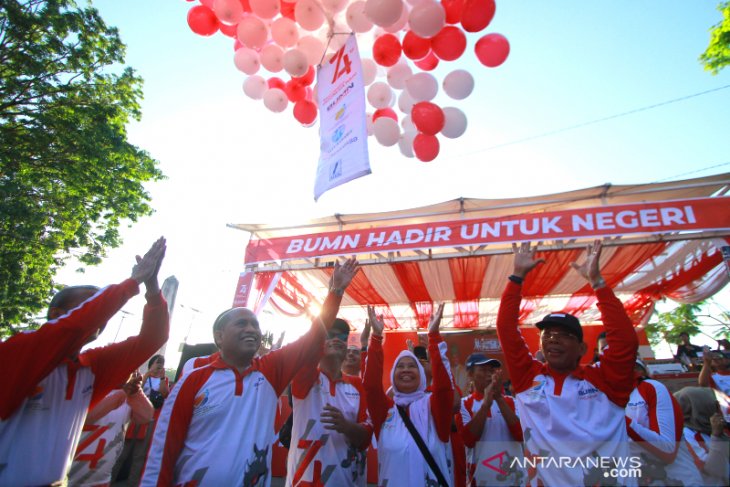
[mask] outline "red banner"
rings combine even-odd
[[[502,217],[427,223],[322,233],[267,239],[252,239],[247,246],[245,263],[249,264],[268,261],[336,255],[350,255],[364,253],[515,242],[627,235],[706,230],[730,230],[730,197],[708,198],[642,203],[516,215]]]

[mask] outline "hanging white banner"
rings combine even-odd
[[[345,45],[317,70],[317,87],[320,116],[320,157],[318,165],[314,191],[315,202],[325,191],[371,173],[368,154],[367,141],[365,97],[361,63],[355,36],[350,35]]]

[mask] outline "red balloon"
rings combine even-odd
[[[437,136],[420,133],[415,136],[413,143],[413,149],[414,153],[418,159],[424,162],[429,162],[436,158],[439,152],[440,146]]]
[[[453,26],[445,26],[438,34],[431,39],[431,44],[433,52],[437,57],[445,61],[452,61],[458,59],[464,52],[466,48],[466,37],[464,33],[460,28]]]
[[[284,81],[277,77],[273,77],[267,80],[267,84],[269,89],[277,88],[282,90],[283,91],[287,90],[286,89],[286,85]]]
[[[421,38],[411,31],[408,31],[403,38],[403,54],[410,59],[415,60],[419,60],[428,55],[430,48],[430,41],[427,39]]]
[[[401,45],[397,37],[392,34],[383,34],[376,39],[373,45],[373,60],[378,64],[387,67],[393,66],[397,63],[401,55],[402,50]]]
[[[281,15],[290,19],[296,21],[295,16],[295,11],[296,3],[291,3],[284,0],[280,2]]]
[[[462,13],[461,23],[465,31],[470,32],[479,32],[486,28],[493,18],[496,10],[495,0],[465,0]]]
[[[307,100],[300,100],[294,104],[293,114],[296,120],[305,125],[308,125],[314,122],[317,116],[317,109],[316,105],[312,102]]]
[[[442,109],[437,105],[431,102],[423,101],[413,105],[411,112],[412,121],[419,132],[429,135],[434,135],[440,132],[444,125],[445,119]]]
[[[198,5],[191,8],[188,13],[187,18],[188,25],[194,33],[204,36],[210,36],[219,30],[219,23],[213,11],[209,8],[203,5]]]
[[[508,56],[510,51],[510,46],[508,41],[503,35],[495,33],[491,33],[478,40],[474,48],[477,57],[482,64],[488,67],[496,67],[502,64]]]
[[[296,80],[304,86],[310,85],[314,80],[315,76],[315,72],[314,67],[310,65],[307,71],[304,76],[292,78],[292,79]]]
[[[455,24],[461,22],[464,5],[464,0],[441,0],[441,3],[445,11],[446,17],[445,21],[449,24]]]
[[[420,60],[414,62],[415,65],[424,71],[430,71],[436,68],[439,64],[439,60],[431,50],[427,55],[427,56]]]
[[[244,12],[249,13],[253,12],[252,11],[252,7],[251,9],[249,0],[240,0],[240,2],[243,8]]]
[[[373,114],[372,119],[373,122],[381,117],[387,117],[392,119],[398,122],[398,117],[396,113],[393,109],[387,107],[376,110]]]
[[[228,25],[220,22],[219,26],[220,32],[229,37],[233,38],[237,40],[237,24],[233,25]]]
[[[306,87],[299,82],[295,78],[286,83],[284,91],[289,101],[293,102],[297,102],[305,99],[306,95]]]

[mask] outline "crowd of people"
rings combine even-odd
[[[439,305],[430,318],[426,342],[400,351],[389,371],[384,369],[385,320],[370,306],[362,335],[355,340],[351,325],[337,316],[343,295],[360,268],[354,257],[334,266],[323,308],[302,338],[262,350],[262,329],[257,316],[247,308],[225,309],[211,325],[217,353],[189,360],[174,386],[164,375],[164,357],[156,354],[169,335],[169,315],[157,278],[167,244],[161,237],[136,263],[128,280],[100,289],[84,285],[63,289],[50,302],[46,323],[34,332],[17,334],[0,344],[1,387],[0,412],[0,486],[110,486],[116,479],[143,486],[270,486],[272,478],[272,449],[277,441],[288,448],[286,486],[366,486],[368,449],[376,450],[378,486],[446,486],[728,485],[729,455],[727,421],[730,416],[730,365],[725,357],[705,351],[697,385],[672,394],[663,383],[653,380],[637,354],[638,342],[631,320],[600,272],[601,242],[588,246],[585,261],[572,267],[593,288],[606,332],[592,364],[580,364],[588,349],[580,321],[573,315],[554,311],[534,325],[540,330],[540,350],[531,353],[519,329],[523,282],[543,262],[529,243],[513,245],[514,271],[506,279],[496,324],[503,360],[474,351],[463,364],[453,363],[440,332],[444,306]],[[140,334],[119,343],[80,351],[96,338],[110,318],[138,291],[144,285],[146,302]],[[293,414],[280,432],[274,429],[279,399],[288,392]],[[146,362],[147,372],[137,371]]]

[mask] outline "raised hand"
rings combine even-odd
[[[412,340],[411,339],[407,339],[406,342],[407,348],[412,354],[414,351],[414,344]]]
[[[345,263],[341,265],[337,261],[335,264],[335,269],[330,281],[330,289],[336,293],[342,295],[351,282],[355,275],[359,269],[357,260],[353,257],[345,261]]]
[[[545,259],[536,259],[535,256],[537,248],[532,248],[530,242],[524,242],[519,246],[515,243],[512,244],[512,248],[514,256],[514,269],[513,274],[519,278],[523,278],[532,270],[539,265],[545,263]]]
[[[605,282],[600,273],[599,263],[602,247],[601,240],[594,240],[593,244],[586,247],[586,261],[579,265],[575,262],[571,263],[572,268],[591,284],[593,288],[605,286]]]
[[[360,341],[361,349],[366,347],[368,346],[368,342],[371,332],[371,327],[370,320],[366,319],[364,328],[360,336]]]
[[[492,376],[492,393],[495,400],[500,398],[502,396],[503,372],[502,368],[495,370]]]
[[[142,390],[142,376],[138,370],[135,370],[128,380],[125,384],[123,384],[122,388],[127,395],[130,396]]]
[[[164,237],[160,237],[157,241],[155,241],[143,257],[136,256],[136,263],[133,268],[131,276],[139,284],[144,283],[148,292],[155,292],[159,291],[159,287],[157,277],[160,267],[166,251],[166,241]]]
[[[370,306],[367,306],[368,320],[372,329],[373,336],[382,336],[384,328],[384,323],[382,320],[382,316],[378,317],[375,312],[374,307]]]
[[[429,333],[433,332],[437,332],[439,329],[443,314],[444,307],[444,303],[440,303],[436,310],[431,316],[428,328]]]

